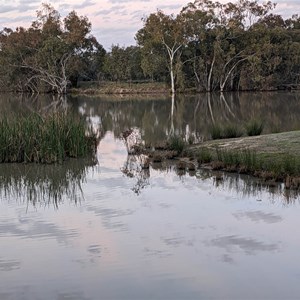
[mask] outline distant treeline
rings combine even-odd
[[[78,16],[74,10],[62,20],[58,11],[48,4],[44,4],[29,28],[20,27],[15,30],[4,28],[0,33],[0,89],[21,92],[43,92],[66,93],[68,88],[77,86],[78,81],[141,81],[150,80],[170,83],[172,92],[190,89],[197,91],[267,90],[281,88],[293,88],[300,84],[300,17],[295,15],[287,19],[272,13],[275,5],[271,2],[261,4],[257,1],[239,0],[234,3],[229,2],[225,4],[208,0],[196,0],[182,9],[178,15],[168,15],[161,11],[154,12],[144,19],[143,27],[136,34],[137,46],[124,47],[113,45],[108,53],[91,33],[91,24],[86,17]]]

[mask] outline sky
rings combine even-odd
[[[50,1],[32,0],[0,0],[0,30],[5,27],[9,27],[14,29],[18,26],[29,27],[31,23],[36,17],[36,11],[41,8],[42,2],[50,3],[58,10],[62,17],[66,16],[70,11],[75,10],[81,16],[87,16],[92,24],[92,33],[105,48],[109,50],[112,44],[118,44],[121,46],[135,45],[134,37],[136,33],[143,25],[142,18],[147,16],[158,9],[160,9],[169,14],[172,13],[177,14],[190,0],[95,0],[54,0]],[[274,12],[282,15],[286,18],[290,17],[294,14],[300,14],[300,0],[274,0],[277,5]],[[219,0],[219,2],[230,2],[230,0]]]

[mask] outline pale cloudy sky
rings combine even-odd
[[[192,0],[96,0],[54,0],[50,1],[36,0],[29,1],[27,0],[0,0],[0,30],[4,27],[9,27],[14,28],[18,26],[28,27],[35,18],[36,14],[36,10],[40,8],[42,2],[51,3],[60,13],[63,17],[72,10],[76,10],[78,14],[87,16],[92,23],[92,32],[103,46],[108,50],[112,44],[128,45],[135,44],[134,36],[138,29],[142,28],[142,17],[146,16],[158,9],[162,9],[165,13],[178,13],[182,7]],[[285,17],[289,17],[294,14],[300,14],[300,0],[274,0],[277,5],[275,12],[280,14]],[[230,0],[222,0],[219,2],[229,2]]]

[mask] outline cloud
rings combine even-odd
[[[117,6],[112,6],[111,8],[98,11],[99,12],[94,13],[95,16],[102,15],[114,14],[119,15],[124,15],[126,13],[127,15],[126,9],[125,11],[126,7],[127,6],[121,5],[115,5]]]
[[[74,5],[74,9],[80,9],[87,8],[91,6],[93,6],[97,3],[95,2],[90,0],[86,0],[80,4]]]
[[[0,14],[10,12],[16,10],[16,7],[15,6],[7,5],[3,5],[5,6],[1,6],[0,9]]]
[[[66,16],[71,10],[75,10],[79,15],[83,15],[88,17],[92,24],[92,32],[104,47],[110,47],[111,43],[125,45],[135,44],[134,35],[143,25],[142,17],[143,18],[160,9],[169,14],[173,13],[175,14],[179,12],[183,6],[187,5],[190,0],[138,0],[103,0],[99,1],[95,0],[50,0],[49,2],[58,10],[62,17]],[[14,1],[8,0],[3,0],[0,9],[0,30],[4,27],[9,27],[14,28],[18,26],[29,27],[31,23],[36,17],[36,10],[41,7],[43,0],[31,0],[33,1],[23,0]],[[285,18],[291,17],[295,12],[300,11],[300,0],[273,0],[278,3],[273,13],[281,14]],[[223,3],[231,1],[229,0],[218,0]]]
[[[169,10],[180,10],[182,7],[182,5],[178,4],[174,4],[170,5],[159,5],[158,8],[162,10],[168,9]]]
[[[111,3],[122,3],[137,2],[150,2],[150,0],[141,0],[137,1],[133,0],[110,0]]]

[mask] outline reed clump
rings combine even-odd
[[[286,154],[277,159],[269,159],[264,156],[259,154],[254,151],[248,149],[240,150],[232,150],[216,149],[216,157],[214,161],[218,162],[219,170],[221,164],[221,169],[229,171],[251,174],[267,180],[283,181],[289,176],[295,178],[300,176],[300,159],[294,156]]]
[[[44,117],[34,114],[24,117],[19,117],[12,120],[5,118],[0,121],[0,163],[22,162],[49,163],[61,162],[68,157],[75,157],[73,158],[83,157],[95,151],[97,140],[96,135],[91,128],[87,128],[86,123],[80,118],[69,114],[57,113]]]
[[[261,134],[264,128],[264,122],[260,120],[252,119],[254,120],[251,120],[247,123],[245,125],[245,129],[248,136],[256,136]]]
[[[220,124],[215,124],[210,128],[211,137],[213,140],[217,139],[221,139],[234,138],[241,137],[243,134],[243,130],[236,125],[237,124],[227,124],[223,126],[219,125]]]
[[[171,135],[168,140],[168,149],[170,150],[177,151],[178,154],[181,154],[183,151],[186,145],[186,143],[184,139],[181,136],[177,135]]]

